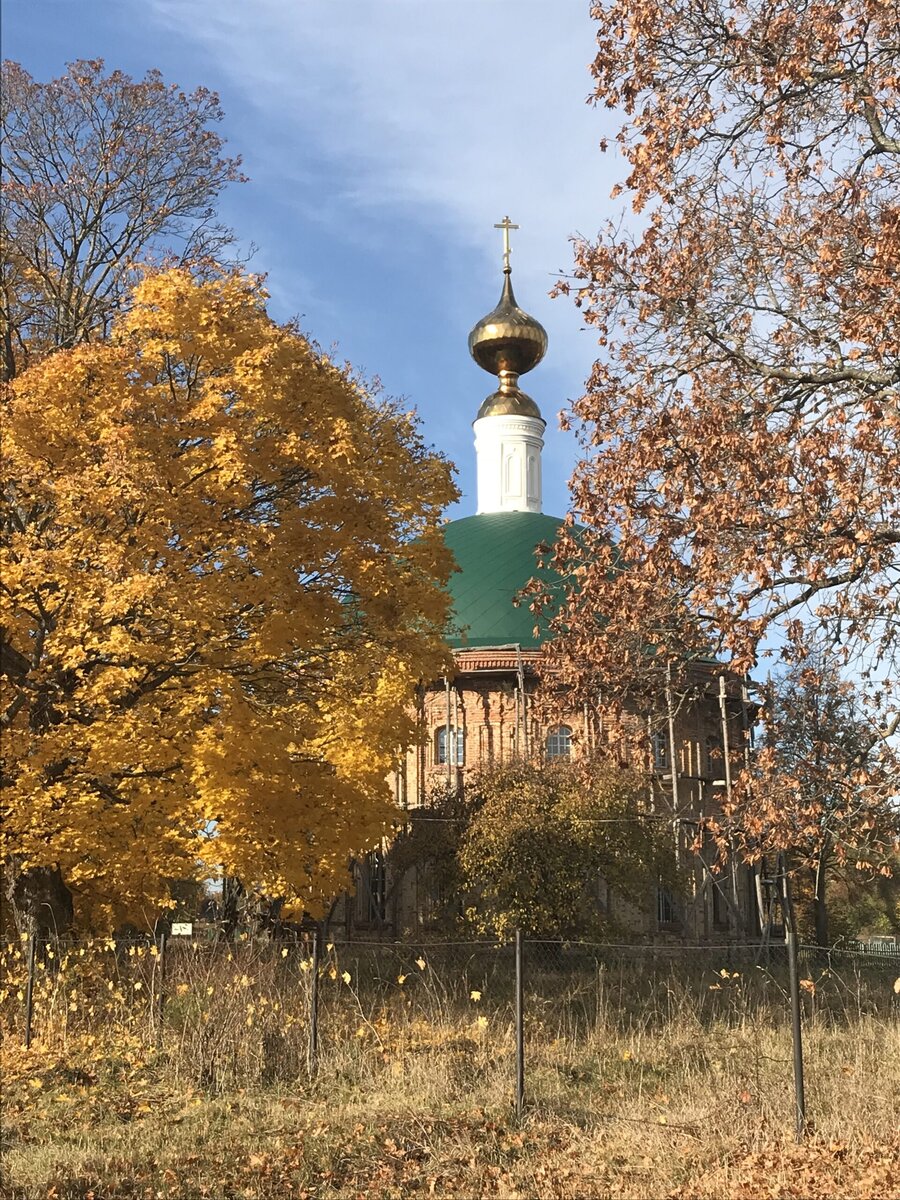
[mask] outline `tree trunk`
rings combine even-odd
[[[67,932],[73,921],[73,898],[58,868],[42,867],[20,871],[16,869],[16,862],[11,862],[6,885],[6,893],[19,932],[43,939],[60,936]]]
[[[813,906],[815,941],[817,946],[825,947],[829,945],[828,915],[826,897],[826,861],[824,855],[820,855],[813,873]]]
[[[239,906],[244,890],[239,878],[235,876],[230,876],[226,874],[223,878],[222,891],[222,916],[220,925],[221,935],[226,941],[231,943],[234,939],[239,917]]]

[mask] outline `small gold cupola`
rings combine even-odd
[[[509,230],[519,228],[507,217],[494,227],[503,230],[504,240],[503,268],[504,280],[500,301],[497,306],[477,323],[469,334],[468,343],[470,354],[480,367],[499,378],[499,388],[484,400],[476,419],[494,415],[517,415],[542,419],[538,405],[518,387],[519,376],[534,368],[544,356],[548,343],[547,333],[541,324],[517,305],[511,281]]]

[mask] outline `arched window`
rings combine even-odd
[[[669,752],[668,737],[664,731],[656,731],[651,736],[651,747],[654,769],[660,771],[667,770],[669,766]]]
[[[465,757],[465,731],[461,729],[450,728],[450,766],[463,766]],[[448,765],[448,750],[447,727],[442,725],[436,732],[435,762],[439,765]]]
[[[537,474],[537,459],[535,455],[529,454],[527,460],[527,497],[529,500],[539,498],[539,492]]]
[[[657,890],[657,922],[660,927],[670,927],[678,924],[679,920],[678,908],[674,897],[668,889],[659,886]]]
[[[522,467],[520,454],[515,450],[506,454],[506,490],[509,495],[518,496],[522,495]]]
[[[724,780],[725,771],[723,742],[721,736],[709,736],[706,740],[706,776],[713,781]]]
[[[562,725],[549,733],[546,740],[546,753],[549,758],[567,758],[571,756],[572,732],[570,727]]]

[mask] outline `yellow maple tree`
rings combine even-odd
[[[345,884],[348,856],[375,844],[393,815],[386,778],[396,754],[414,738],[409,701],[416,682],[443,670],[449,558],[440,534],[441,511],[455,495],[448,463],[422,443],[414,417],[377,398],[292,328],[271,321],[259,282],[238,275],[202,282],[178,269],[147,276],[107,340],[55,353],[22,374],[9,389],[3,446],[4,854],[9,897],[35,923],[64,919],[69,895],[80,921],[152,920],[173,879],[226,872],[314,911]]]

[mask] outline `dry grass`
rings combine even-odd
[[[790,1042],[780,982],[772,973],[651,973],[641,963],[596,971],[532,970],[528,1009],[528,1116],[519,1124],[512,1111],[513,1043],[507,972],[478,961],[394,958],[329,960],[323,980],[321,1054],[317,1079],[309,1080],[304,1062],[309,974],[298,963],[249,952],[227,959],[198,956],[173,969],[162,1044],[158,1049],[152,960],[121,962],[112,993],[108,987],[111,959],[99,971],[89,955],[46,977],[37,1019],[42,1036],[27,1054],[21,1047],[14,978],[5,1010],[4,1195],[12,1197],[331,1197],[436,1195],[530,1197],[900,1197],[900,1034],[891,979],[829,974],[806,999],[807,1076],[813,1132],[806,1146],[793,1144]]]

